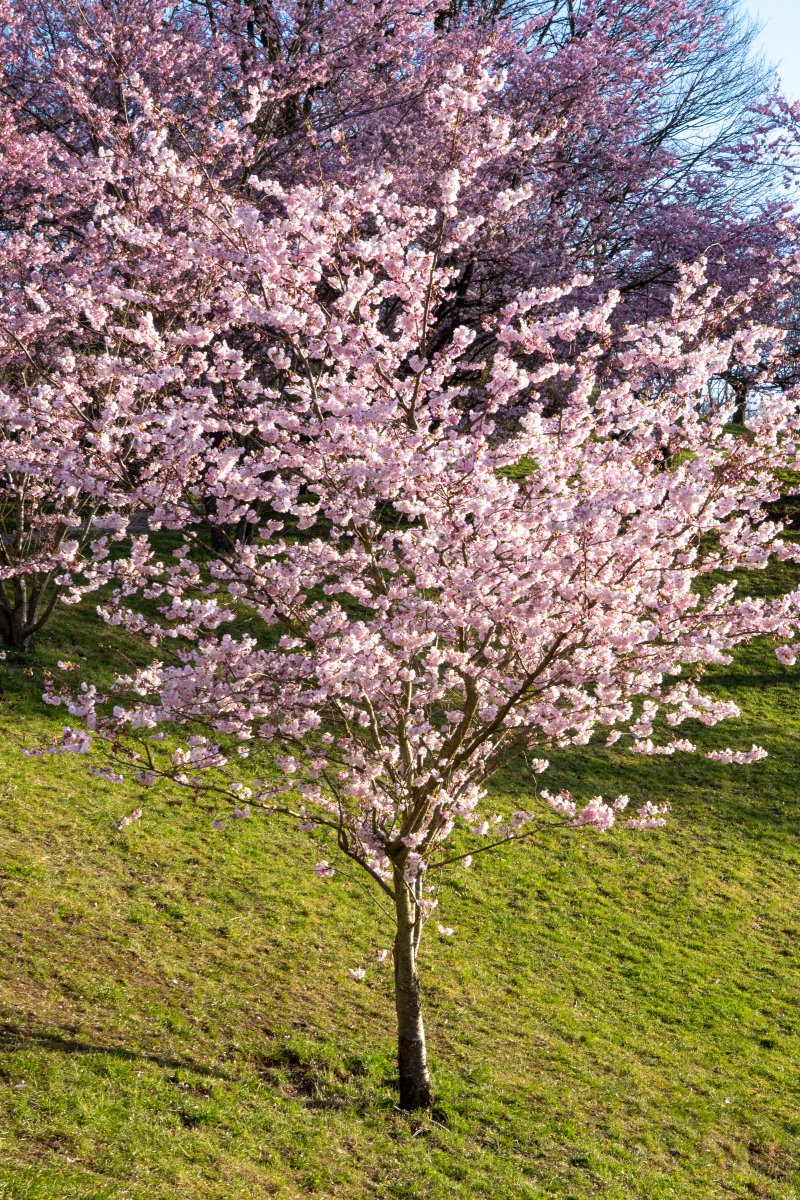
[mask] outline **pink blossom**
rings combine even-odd
[[[142,818],[142,810],[138,808],[129,813],[129,815],[122,817],[115,827],[118,831],[119,830]]]
[[[614,825],[614,811],[613,807],[603,803],[601,796],[596,796],[580,811],[572,824],[577,827],[590,825],[601,832],[607,831]]]
[[[705,757],[714,761],[726,764],[744,765],[756,762],[768,756],[768,752],[754,744],[749,752],[733,751],[729,748],[722,751],[711,751],[705,753]]]
[[[670,811],[670,804],[666,802],[660,805],[653,805],[650,801],[637,809],[638,817],[629,819],[625,824],[625,828],[633,830],[639,830],[660,828],[666,826],[666,821],[662,815]]]
[[[570,817],[574,817],[577,811],[577,807],[569,792],[563,790],[553,797],[548,791],[543,789],[542,793],[542,797],[556,813]]]
[[[659,746],[648,739],[644,741],[636,741],[630,746],[631,751],[645,755],[654,756],[662,755],[670,756],[679,751],[690,753],[696,749],[695,745],[686,740],[675,740],[667,745]]]
[[[124,782],[124,776],[115,772],[108,768],[90,768],[86,769],[88,774],[104,779],[109,782],[116,783],[120,783]]]

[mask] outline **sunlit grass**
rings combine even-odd
[[[800,1186],[800,943],[799,670],[783,669],[765,647],[750,647],[711,679],[715,689],[739,702],[745,718],[713,729],[684,725],[680,733],[707,747],[766,745],[771,757],[749,768],[724,767],[696,756],[654,761],[595,745],[555,758],[546,785],[570,788],[578,798],[627,791],[635,801],[671,799],[674,811],[666,832],[553,835],[520,849],[481,858],[446,882],[437,916],[457,931],[451,940],[428,935],[422,961],[438,1105],[430,1118],[407,1118],[396,1107],[389,966],[370,966],[364,984],[351,983],[346,972],[389,945],[387,925],[346,871],[321,885],[310,870],[320,848],[255,819],[213,831],[206,810],[88,778],[82,760],[24,760],[18,748],[55,730],[62,717],[39,702],[43,671],[65,657],[106,679],[122,651],[139,661],[121,634],[98,625],[90,604],[63,613],[41,641],[34,666],[12,655],[1,665],[0,940],[4,949],[0,998],[0,1196],[4,1200],[238,1200],[245,1197],[534,1198],[796,1197]],[[520,766],[495,781],[496,809],[530,806],[532,782]],[[115,821],[141,803],[144,819],[119,832]]]

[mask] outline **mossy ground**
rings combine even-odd
[[[437,1105],[431,1117],[410,1118],[396,1109],[389,965],[373,966],[359,985],[346,973],[389,945],[387,924],[346,870],[326,884],[314,880],[315,846],[256,818],[214,832],[207,811],[87,777],[83,759],[26,760],[19,747],[53,732],[62,714],[41,706],[42,672],[64,657],[101,676],[124,647],[123,638],[99,625],[90,604],[61,612],[39,644],[33,665],[11,655],[0,666],[0,946],[0,1200],[240,1200],[265,1197],[491,1198],[495,1200],[767,1197],[794,1200],[800,1190],[800,670],[783,669],[766,646],[746,647],[711,683],[745,710],[742,722],[680,730],[705,747],[766,745],[771,757],[749,768],[724,767],[697,756],[654,761],[594,745],[554,758],[546,783],[576,793],[673,801],[666,832],[553,833],[523,847],[477,858],[472,870],[454,872],[442,891],[441,920],[457,930],[452,940],[428,935],[422,961]],[[492,786],[498,811],[530,805],[531,779],[514,767]],[[120,832],[114,822],[141,802],[145,817]]]

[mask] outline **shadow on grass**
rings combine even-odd
[[[198,1064],[190,1059],[183,1059],[141,1051],[133,1051],[120,1046],[99,1045],[81,1041],[73,1037],[58,1033],[51,1033],[24,1029],[9,1023],[2,1023],[0,1027],[0,1047],[11,1051],[35,1045],[57,1052],[69,1054],[103,1055],[131,1062],[150,1062],[162,1068],[190,1071],[196,1074],[229,1082],[236,1082],[235,1077],[219,1070]]]
[[[607,797],[624,792],[632,797],[635,807],[646,801],[657,803],[669,798],[673,805],[673,820],[683,818],[696,825],[698,806],[706,811],[702,821],[707,833],[719,833],[735,825],[738,838],[749,834],[759,842],[765,836],[782,839],[796,831],[800,788],[800,768],[794,739],[783,737],[769,747],[769,758],[745,768],[708,761],[703,754],[705,730],[696,723],[687,721],[680,734],[698,745],[698,753],[658,761],[648,756],[614,752],[598,744],[548,752],[550,789],[565,787],[581,802],[597,791]],[[497,775],[498,787],[521,797],[530,787],[530,777],[523,759],[518,759]],[[752,729],[748,736],[730,737],[734,746],[746,749],[750,738],[763,744],[762,730]],[[747,792],[741,787],[746,769]],[[744,677],[743,683],[750,684],[750,677]]]
[[[709,677],[715,687],[720,687],[731,690],[737,690],[742,687],[749,687],[761,689],[768,688],[783,687],[788,692],[792,689],[796,690],[796,680],[787,677],[786,673],[776,672],[765,672],[759,673],[743,671],[715,674]]]

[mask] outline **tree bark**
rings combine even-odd
[[[400,872],[395,871],[395,886],[397,927],[394,949],[395,999],[398,1027],[398,1063],[400,1086],[400,1107],[408,1112],[431,1108],[433,1100],[432,1087],[427,1062],[425,1035],[422,1014],[420,983],[416,960],[420,929],[419,911]]]
[[[30,634],[28,628],[28,619],[29,599],[24,582],[16,578],[12,583],[13,596],[10,602],[5,590],[0,603],[0,642],[24,654],[30,650]]]
[[[732,377],[729,381],[733,389],[735,400],[735,407],[731,419],[731,423],[737,425],[744,426],[746,414],[748,389],[746,384],[742,380]]]
[[[51,615],[58,593],[58,588],[52,593],[41,614],[43,586],[41,580],[35,579],[30,588],[24,578],[18,577],[11,580],[11,596],[6,587],[0,584],[0,642],[24,654],[32,652],[35,645],[35,636]],[[45,585],[50,580],[46,578]]]

